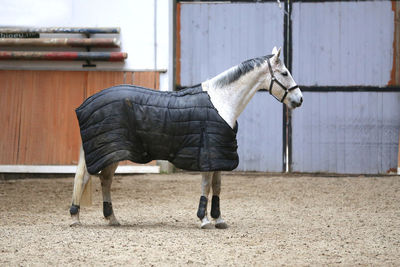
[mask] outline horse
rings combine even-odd
[[[239,116],[256,92],[262,89],[268,90],[271,95],[290,109],[294,109],[301,106],[303,99],[301,91],[284,64],[280,59],[281,48],[273,47],[272,54],[247,60],[227,70],[216,76],[201,83],[198,88],[210,101],[212,106],[216,111],[214,116],[219,116],[228,129],[224,131],[223,136],[217,138],[225,142],[222,138],[226,135],[233,135],[233,143],[230,139],[226,142],[232,143],[232,148],[237,149],[236,136],[233,132],[237,126],[236,122]],[[96,145],[104,141],[92,143],[92,151],[84,150],[81,145],[78,165],[74,180],[72,202],[70,209],[72,220],[71,226],[80,225],[79,213],[82,193],[92,174],[98,173],[101,181],[103,204],[103,215],[110,225],[115,226],[120,225],[115,215],[112,205],[110,189],[115,171],[121,159],[129,159],[138,163],[148,162],[152,159],[164,159],[166,158],[150,158],[147,152],[153,150],[144,149],[140,139],[135,145],[140,146],[140,150],[132,152],[140,155],[132,157],[115,153],[104,152],[106,158],[99,165],[95,159],[99,150]],[[201,229],[208,229],[213,228],[224,229],[229,226],[222,217],[220,209],[221,171],[234,169],[238,162],[236,151],[222,151],[221,155],[233,155],[228,161],[222,160],[216,163],[209,159],[210,165],[203,165],[203,157],[210,154],[199,154],[195,157],[202,167],[201,194],[197,213]],[[183,156],[183,162],[176,159],[176,164],[180,164],[185,167],[198,166],[191,161],[187,162],[185,157],[196,153],[189,150],[189,155]],[[163,97],[170,96],[171,92],[154,93],[159,91],[148,89],[159,98],[158,102],[163,102]],[[210,214],[214,222],[208,218],[207,209],[209,195],[212,188],[211,210]],[[88,139],[82,134],[87,130],[82,128],[88,119],[79,119],[82,139]],[[132,120],[124,118],[119,118],[121,124],[132,124]],[[136,104],[126,98],[124,109]],[[197,97],[193,91],[186,92],[191,88],[182,90],[192,97]],[[115,147],[117,141],[111,141],[110,146]],[[167,159],[174,163],[175,157]],[[228,162],[228,164],[217,164],[221,162]],[[148,123],[152,124],[151,117]],[[90,98],[88,102],[94,102]],[[110,125],[113,131],[112,121]],[[99,132],[98,126],[95,131]]]

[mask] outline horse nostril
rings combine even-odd
[[[299,100],[295,101],[291,101],[292,106],[295,107],[300,107],[302,104],[303,100],[301,97]]]

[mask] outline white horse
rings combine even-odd
[[[288,108],[293,109],[300,106],[303,102],[302,93],[284,64],[280,59],[280,53],[281,49],[277,50],[275,46],[271,55],[248,60],[227,70],[213,78],[206,81],[201,84],[203,90],[209,94],[211,102],[217,110],[219,114],[227,123],[233,129],[237,119],[256,92],[261,89],[266,89],[279,101],[285,104]],[[202,173],[201,194],[197,215],[201,221],[201,228],[205,229],[213,227],[223,229],[228,227],[227,223],[222,218],[219,206],[219,197],[221,189],[221,171]],[[79,214],[80,202],[83,190],[90,177],[86,167],[84,152],[81,147],[78,166],[74,182],[74,187],[70,212],[73,220],[71,226],[80,225]],[[119,225],[112,208],[110,190],[114,173],[119,163],[114,163],[101,170],[100,175],[102,189],[103,203],[103,212],[110,225]],[[207,215],[207,202],[212,187],[211,216],[215,221],[213,226]]]

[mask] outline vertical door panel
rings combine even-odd
[[[178,34],[180,41],[178,55],[178,70],[180,69],[178,80],[182,86],[191,86],[213,77],[245,60],[270,54],[274,46],[283,46],[283,13],[275,2],[259,3],[181,3],[179,7],[180,27]],[[256,171],[282,171],[282,105],[264,92],[260,92],[255,95],[239,118],[239,127],[238,138],[240,163],[237,170]]]

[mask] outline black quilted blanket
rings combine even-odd
[[[165,92],[129,85],[121,85],[106,89],[86,99],[82,105],[76,109],[87,167],[90,174],[97,173],[111,163],[128,160],[138,163],[146,163],[152,160],[168,160],[177,167],[185,170],[200,171],[232,170],[238,166],[237,142],[236,140],[237,126],[233,129],[225,122],[211,103],[208,93],[199,86],[176,92]]]

